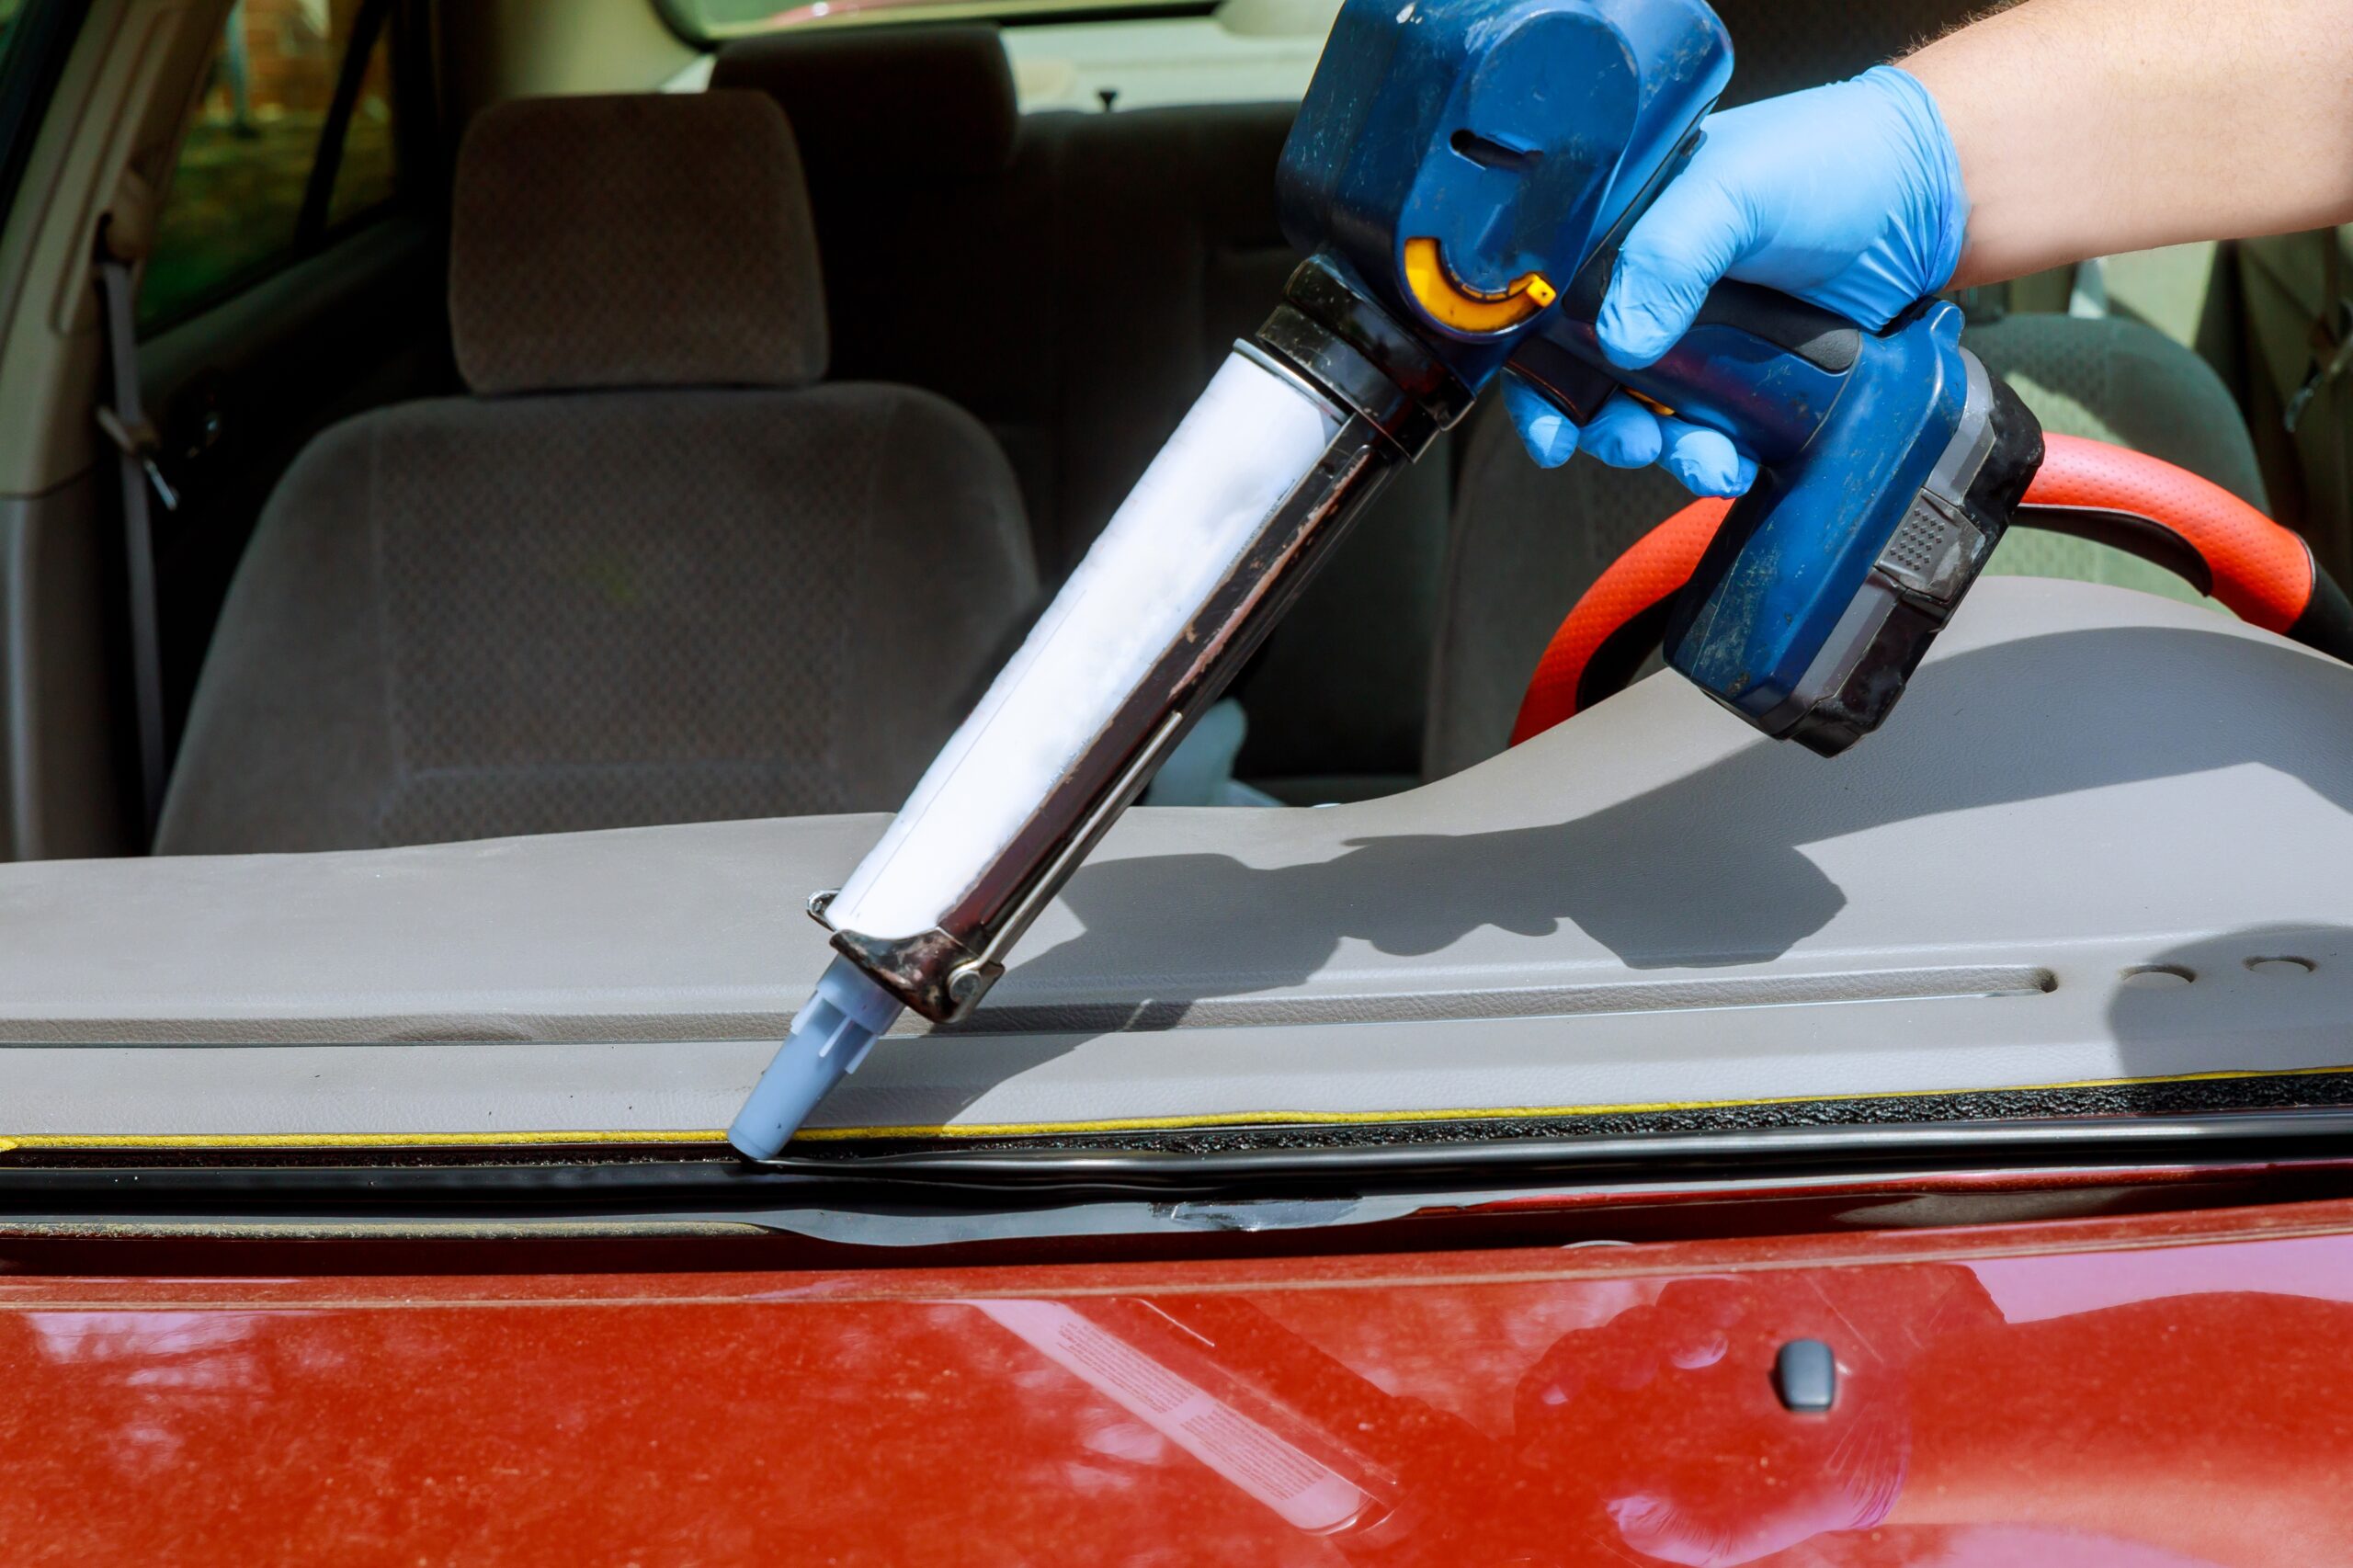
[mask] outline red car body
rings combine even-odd
[[[37,1244],[0,1283],[0,1540],[13,1562],[1564,1563],[2177,1564],[2344,1562],[2353,1520],[2353,1201],[2328,1200],[1991,1226],[1449,1252],[855,1269],[260,1275],[123,1278],[45,1272]],[[1839,1379],[1826,1414],[1785,1409],[1773,1371],[1780,1346],[1805,1337],[1831,1346]],[[274,1243],[269,1263],[345,1266],[342,1256]]]

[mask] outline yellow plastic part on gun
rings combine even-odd
[[[1446,269],[1435,237],[1407,238],[1404,249],[1405,278],[1411,293],[1436,322],[1457,330],[1472,333],[1495,333],[1517,326],[1553,301],[1557,290],[1540,273],[1531,272],[1516,278],[1501,295],[1480,294],[1464,289]]]

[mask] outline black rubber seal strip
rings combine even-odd
[[[1004,1139],[915,1139],[861,1147],[943,1153],[1055,1149],[1200,1153],[1477,1144],[1505,1145],[1520,1141],[1593,1141],[1883,1128],[1937,1129],[1958,1123],[2217,1115],[2353,1106],[2353,1071],[2314,1072],[1860,1097],[1726,1104],[1672,1110],[1597,1111],[1567,1116],[1472,1118],[1377,1123],[1190,1129],[1110,1133],[1037,1134]]]

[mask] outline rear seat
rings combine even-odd
[[[1019,475],[1043,574],[1054,582],[1074,564],[1235,340],[1252,332],[1273,306],[1297,256],[1279,232],[1273,171],[1296,108],[1288,104],[1019,116],[1004,50],[991,26],[926,26],[776,35],[732,43],[719,56],[712,85],[768,92],[801,130],[831,299],[836,364],[844,374],[926,386],[973,412],[1000,439]],[[1282,791],[1323,798],[1404,785],[1415,774],[1449,506],[1450,454],[1441,449],[1399,481],[1280,628],[1238,688],[1252,722],[1240,769]]]
[[[454,187],[449,295],[458,362],[473,395],[382,408],[327,430],[300,456],[267,506],[226,603],[199,681],[156,841],[159,854],[334,849],[637,824],[894,807],[966,711],[1034,608],[1037,585],[1015,479],[983,428],[940,397],[902,386],[819,384],[827,366],[824,300],[791,134],[771,102],[752,94],[520,100],[485,111],[466,136]]]

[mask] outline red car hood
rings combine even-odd
[[[13,1562],[1122,1563],[2260,1563],[2344,1562],[2353,1510],[2353,1204],[2328,1203],[2128,1220],[1795,1239],[1284,1261],[815,1273],[0,1280],[0,1540]],[[1839,1370],[1828,1413],[1793,1414],[1776,1393],[1774,1358],[1793,1338],[1827,1343]]]

